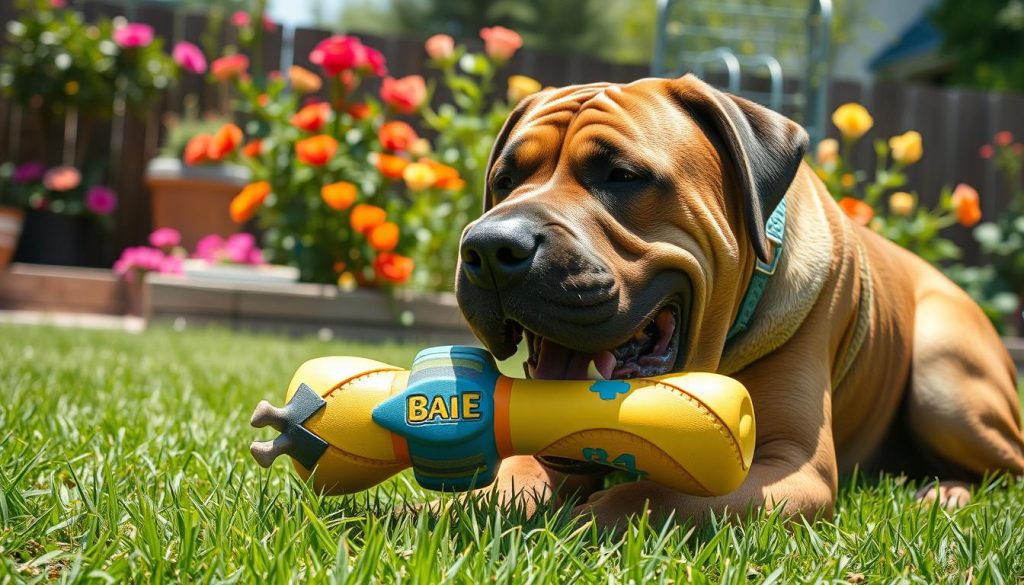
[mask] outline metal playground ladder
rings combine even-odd
[[[756,4],[750,0],[683,1],[677,0],[656,0],[658,16],[654,54],[651,71],[654,76],[678,76],[688,71],[702,77],[710,70],[725,72],[724,89],[788,115],[802,123],[809,133],[813,144],[825,136],[828,65],[832,19],[832,0],[810,0],[806,10],[796,6],[799,2],[778,0]]]

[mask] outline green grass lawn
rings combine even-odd
[[[417,349],[409,346],[372,346],[234,334],[220,331],[151,331],[141,335],[0,326],[0,583],[25,580],[104,580],[267,583],[307,581],[436,583],[535,582],[625,583],[851,581],[934,581],[1020,582],[1024,573],[1024,485],[1004,481],[981,488],[970,506],[952,514],[912,502],[912,487],[895,478],[847,480],[841,490],[836,517],[833,522],[787,525],[779,517],[764,517],[695,531],[684,525],[652,526],[639,521],[618,537],[566,522],[558,510],[550,510],[527,522],[498,514],[484,502],[454,506],[442,517],[391,513],[400,503],[427,499],[405,474],[377,489],[353,497],[320,498],[305,488],[283,460],[265,472],[250,459],[246,446],[260,434],[247,426],[250,410],[263,397],[278,403],[295,368],[305,359],[328,354],[359,354],[406,366]]]

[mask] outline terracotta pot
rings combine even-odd
[[[182,237],[182,245],[191,251],[199,239],[210,234],[225,236],[240,231],[239,226],[233,223],[229,215],[229,203],[250,180],[249,170],[238,165],[186,166],[179,160],[171,158],[159,158],[151,160],[146,171],[146,182],[151,194],[152,228],[170,227],[178,230]]]
[[[24,213],[19,208],[4,207],[0,206],[0,271],[4,270],[13,257],[19,240],[24,218]]]

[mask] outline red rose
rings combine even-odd
[[[426,98],[426,88],[424,78],[418,75],[413,75],[398,79],[384,77],[380,93],[382,100],[387,104],[393,107],[399,112],[406,114],[411,114],[418,110]]]
[[[408,280],[412,273],[414,268],[414,264],[413,259],[390,252],[382,252],[374,259],[373,266],[375,273],[381,278],[396,284],[400,284]]]
[[[403,151],[408,149],[418,138],[414,129],[408,124],[402,121],[393,121],[387,123],[382,126],[379,132],[379,138],[383,147],[389,150],[396,151]]]
[[[355,37],[336,35],[323,40],[317,44],[309,56],[311,62],[321,67],[328,76],[333,76],[357,67],[365,61],[365,49],[360,41]]]

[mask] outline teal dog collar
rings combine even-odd
[[[783,198],[767,220],[766,225],[766,233],[768,240],[774,244],[774,254],[769,264],[758,259],[742,301],[741,306],[734,323],[729,330],[726,337],[727,342],[746,330],[760,302],[769,279],[775,272],[782,252],[785,233],[786,213],[786,199]]]

